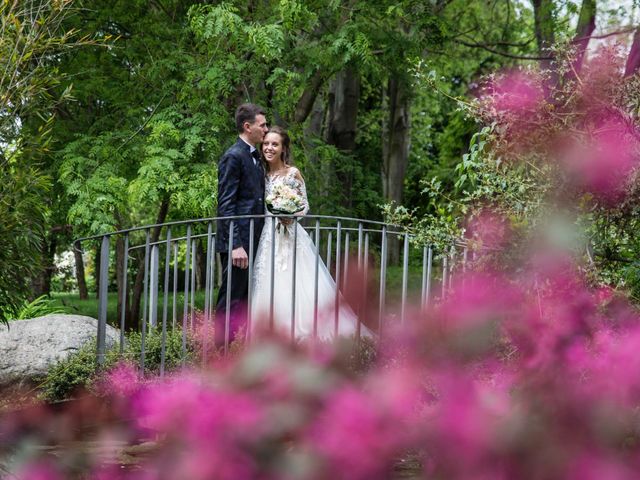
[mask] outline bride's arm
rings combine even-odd
[[[298,183],[298,193],[303,200],[304,209],[294,215],[302,216],[307,214],[309,210],[309,206],[307,196],[305,183],[303,178],[299,170],[294,167],[294,174],[296,179]]]

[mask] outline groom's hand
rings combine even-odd
[[[248,256],[244,248],[242,246],[232,250],[232,255],[231,253],[232,261],[232,265],[239,268],[244,269],[248,268]]]

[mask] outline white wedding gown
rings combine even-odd
[[[299,223],[281,224],[267,212],[268,216],[265,220],[254,263],[251,296],[251,320],[250,329],[252,339],[256,333],[270,331],[271,273],[272,229],[276,224],[275,241],[275,261],[273,299],[273,329],[278,333],[298,339],[313,338],[314,332],[316,248],[311,238]],[[335,309],[336,285],[323,261],[319,259],[318,265],[317,324],[317,339],[327,340],[335,337]],[[305,209],[297,215],[304,215],[309,211],[304,181],[295,167],[289,167],[285,175],[267,176],[265,184],[265,195],[269,196],[276,184],[283,182],[295,189],[304,201]],[[338,336],[350,336],[356,334],[358,321],[356,315],[340,296],[338,323]],[[294,225],[297,230],[297,239],[295,293],[295,314],[292,331],[292,311],[294,240],[295,236]],[[367,327],[360,324],[360,336],[372,337],[372,333]]]

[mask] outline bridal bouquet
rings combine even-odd
[[[304,201],[294,187],[281,183],[274,186],[270,194],[266,198],[267,209],[274,214],[294,214],[303,210],[304,208]]]

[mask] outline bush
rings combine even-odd
[[[41,397],[48,401],[60,401],[69,398],[76,392],[81,389],[87,388],[93,381],[98,370],[98,364],[96,358],[96,347],[95,341],[87,343],[77,351],[62,361],[53,366],[48,372],[41,386]],[[114,360],[114,356],[110,351],[108,357],[109,361],[104,364],[113,364]]]
[[[193,361],[195,348],[192,336],[187,333],[186,356],[183,356],[182,347],[182,329],[167,329],[165,348],[165,370],[171,370]],[[160,328],[152,328],[145,336],[145,373],[157,374],[160,370],[162,342],[162,332]],[[134,362],[139,362],[142,344],[142,335],[138,332],[133,332],[128,335],[125,352],[125,357]]]
[[[133,332],[126,335],[124,352],[121,357],[118,345],[107,352],[104,363],[100,369],[96,359],[96,345],[95,340],[90,341],[72,355],[52,367],[41,384],[41,397],[45,400],[53,402],[68,399],[81,389],[95,390],[94,387],[102,372],[111,368],[120,360],[125,359],[138,364],[141,351],[141,333]],[[150,374],[159,373],[161,357],[161,331],[152,328],[145,338],[145,373]],[[182,345],[182,332],[179,328],[167,331],[165,358],[165,370],[170,370],[178,368],[183,364]],[[194,347],[190,336],[187,335],[187,353],[183,360],[189,364],[193,359]]]
[[[68,308],[59,306],[56,301],[45,295],[43,295],[30,302],[25,300],[23,303],[13,307],[4,307],[0,308],[0,315],[9,320],[23,320],[53,314],[61,314],[68,313]]]

